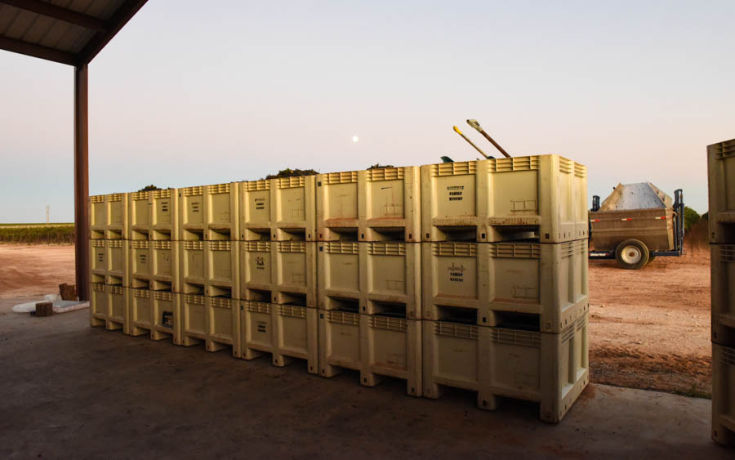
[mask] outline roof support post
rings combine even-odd
[[[88,170],[88,68],[86,64],[75,67],[74,88],[74,187],[75,209],[75,265],[77,294],[80,300],[89,300],[90,257],[89,252],[89,214],[88,199],[89,193]]]

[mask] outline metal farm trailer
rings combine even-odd
[[[619,185],[601,205],[599,196],[593,196],[593,207],[589,214],[590,224],[590,259],[616,259],[621,267],[628,269],[640,269],[658,256],[681,256],[683,252],[684,226],[684,206],[682,189],[677,189],[674,193],[674,200],[650,183]]]

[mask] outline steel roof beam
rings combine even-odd
[[[140,9],[148,0],[129,0],[122,4],[109,20],[110,28],[103,32],[98,32],[88,43],[79,54],[77,65],[88,64],[127,23]]]
[[[0,4],[4,4],[62,21],[91,30],[98,31],[104,31],[109,29],[109,24],[104,20],[82,13],[81,13],[49,3],[37,0],[0,0]]]
[[[9,51],[34,57],[69,65],[75,65],[77,61],[76,55],[74,54],[43,46],[1,36],[0,37],[0,48]]]

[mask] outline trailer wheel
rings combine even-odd
[[[633,239],[622,241],[616,248],[616,260],[621,267],[627,269],[639,269],[643,267],[648,263],[650,254],[646,245],[639,240]]]

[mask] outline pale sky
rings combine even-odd
[[[688,205],[703,213],[707,208],[706,145],[735,137],[735,1],[440,1],[296,1],[288,2],[151,0],[90,65],[90,194],[135,191],[148,184],[173,187],[256,179],[284,168],[312,168],[322,172],[363,169],[372,164],[416,165],[436,163],[443,154],[458,160],[475,159],[478,155],[451,130],[455,123],[489,154],[493,148],[463,122],[474,117],[514,156],[557,152],[589,166],[589,195],[606,196],[615,184],[650,181],[668,193],[681,186]],[[51,221],[73,221],[73,68],[0,50],[0,222],[44,222],[46,204],[51,206]]]

